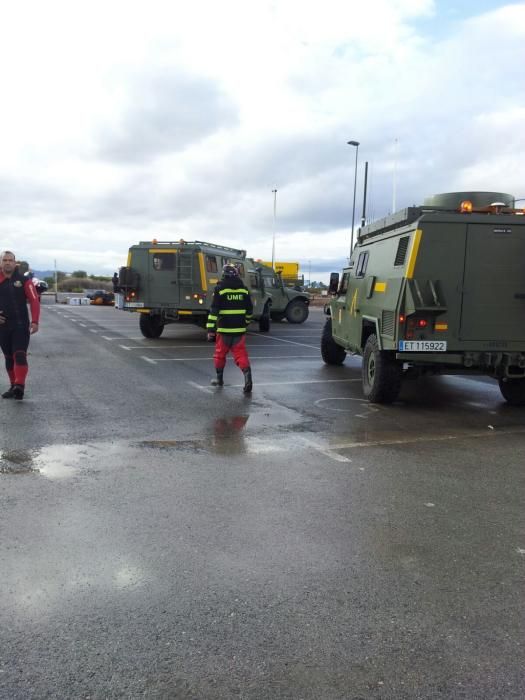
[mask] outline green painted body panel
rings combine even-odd
[[[308,305],[310,300],[309,293],[285,286],[282,280],[281,275],[276,273],[271,267],[251,261],[255,267],[260,267],[265,281],[265,286],[271,295],[271,308],[272,314],[285,314],[287,308],[292,301],[299,300]]]
[[[138,282],[132,287],[137,291],[132,303],[123,300],[119,308],[133,312],[149,312],[153,315],[160,315],[165,323],[176,321],[194,322],[200,325],[206,320],[212,301],[214,288],[221,277],[223,264],[232,263],[240,267],[242,277],[250,293],[254,306],[254,320],[259,319],[271,297],[250,261],[246,257],[245,251],[209,243],[195,242],[142,242],[130,247],[128,257],[128,266],[120,270],[131,270]]]
[[[343,272],[338,292],[329,303],[333,340],[347,351],[362,355],[367,338],[372,332],[377,335],[380,349],[391,351],[399,361],[415,365],[475,369],[499,376],[519,376],[525,362],[525,217],[519,213],[461,213],[444,209],[450,203],[472,192],[434,196],[442,200],[435,210],[429,206],[413,207],[361,229],[348,267]],[[446,341],[446,352],[399,352],[400,340]],[[478,206],[486,206],[497,200],[513,205],[512,195],[492,193],[476,193]],[[420,322],[427,325],[409,328],[409,324]],[[364,255],[368,257],[364,271],[362,265]]]

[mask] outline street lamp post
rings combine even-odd
[[[347,145],[350,145],[356,148],[355,155],[355,169],[354,184],[353,199],[352,218],[351,241],[350,250],[350,254],[349,258],[351,257],[353,248],[354,231],[355,213],[356,190],[357,178],[358,149],[360,144],[356,141],[351,141],[347,142]]]
[[[272,192],[274,196],[273,219],[273,228],[272,251],[272,257],[271,259],[272,269],[275,269],[274,263],[275,261],[275,248],[276,226],[276,203],[277,189],[273,189]]]

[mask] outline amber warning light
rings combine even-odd
[[[465,200],[461,202],[460,207],[460,212],[463,213],[472,213],[473,209],[473,205],[471,201],[467,200]]]

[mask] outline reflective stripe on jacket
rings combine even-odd
[[[253,314],[253,306],[249,291],[245,288],[244,283],[240,278],[227,278],[220,281],[215,288],[211,307],[206,327],[210,331],[215,331],[219,333],[236,334],[244,334]]]

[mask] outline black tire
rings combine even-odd
[[[270,329],[270,311],[267,303],[264,308],[263,313],[259,320],[259,332],[268,332]]]
[[[149,339],[154,339],[160,337],[164,328],[164,324],[162,321],[162,317],[158,315],[141,314],[139,322],[140,329],[143,336]]]
[[[309,309],[308,305],[303,299],[297,299],[290,302],[287,307],[285,313],[287,321],[292,324],[299,324],[305,322],[308,317],[309,313]]]
[[[376,335],[372,334],[368,338],[365,345],[362,368],[362,382],[364,395],[370,402],[387,404],[395,401],[401,388],[402,366],[395,358],[392,351],[380,351]]]
[[[324,362],[329,365],[342,365],[346,357],[346,351],[334,341],[332,334],[332,319],[328,318],[323,329],[321,340],[321,354]]]
[[[521,406],[525,405],[525,379],[513,379],[507,378],[499,380],[499,387],[502,395],[509,405],[516,406]]]

